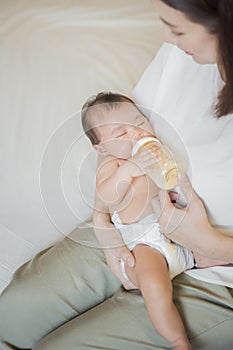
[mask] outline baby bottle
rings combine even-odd
[[[152,170],[149,175],[159,188],[167,190],[173,189],[177,186],[178,182],[178,168],[176,163],[174,159],[165,145],[160,142],[157,138],[153,137],[144,137],[136,142],[132,150],[132,156],[145,150],[153,148],[156,150],[160,150],[161,152],[160,156],[161,160],[152,165],[150,170]]]

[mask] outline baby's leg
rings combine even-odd
[[[144,298],[146,307],[150,318],[154,326],[159,333],[174,346],[174,349],[185,350],[191,349],[191,346],[189,342],[180,316],[173,302],[172,295],[172,285],[169,277],[167,263],[161,253],[151,247],[144,245],[139,245],[134,248],[133,253],[134,253],[136,262],[133,268],[126,266],[126,272],[129,278],[140,290]]]

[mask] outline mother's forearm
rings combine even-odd
[[[214,228],[210,226],[202,231],[200,239],[196,236],[196,239],[193,246],[189,247],[195,252],[210,259],[214,259],[226,261],[226,263],[233,263],[233,237],[225,234]]]

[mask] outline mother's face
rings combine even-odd
[[[164,24],[164,40],[167,42],[175,45],[185,52],[187,54],[192,56],[193,60],[200,64],[208,64],[217,63],[217,36],[208,32],[206,28],[202,25],[191,21],[185,16],[185,14],[167,5],[159,0],[153,0],[154,6],[157,13]]]

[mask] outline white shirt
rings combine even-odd
[[[150,118],[154,126],[156,134],[169,145],[171,149],[175,149],[178,158],[186,158],[182,168],[188,172],[195,190],[205,203],[210,220],[213,226],[233,230],[233,212],[232,208],[233,192],[233,114],[217,119],[214,115],[214,106],[218,92],[223,83],[216,65],[201,65],[194,62],[192,58],[173,45],[164,44],[141,78],[134,91],[134,98],[138,104],[150,111]],[[223,284],[233,287],[233,267],[215,267],[188,272],[191,276],[210,282]]]

